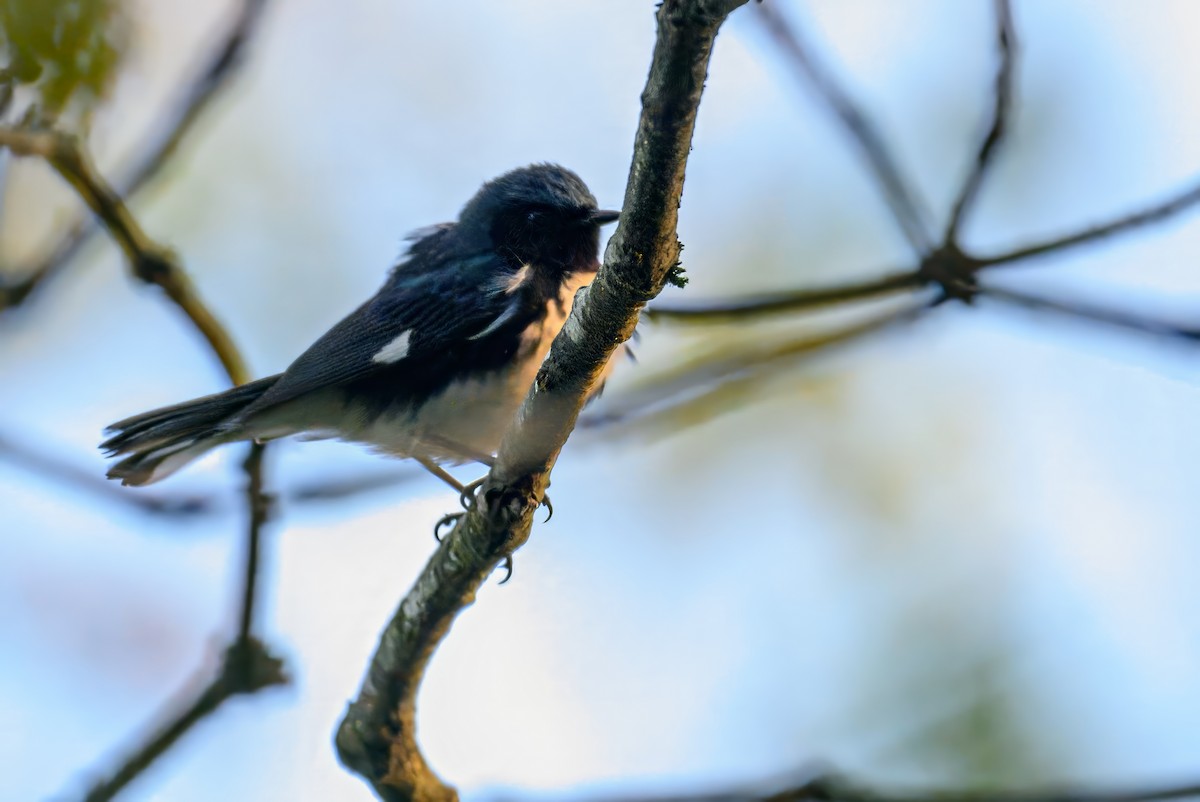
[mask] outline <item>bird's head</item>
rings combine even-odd
[[[551,164],[538,164],[514,170],[486,183],[460,213],[459,226],[486,235],[497,252],[516,269],[529,264],[548,278],[562,279],[573,273],[597,270],[600,226],[617,220],[619,212],[599,209],[595,198],[577,174],[563,167]]]

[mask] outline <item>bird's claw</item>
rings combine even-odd
[[[436,523],[434,529],[434,537],[440,544],[443,539],[441,533],[442,528],[447,526],[451,532],[461,519],[465,516],[466,512],[456,512],[444,515]]]
[[[545,506],[547,510],[546,518],[544,519],[544,523],[549,522],[553,515],[554,509],[549,496],[544,494],[541,502],[541,506]]]
[[[474,509],[476,501],[475,497],[478,490],[486,479],[485,477],[463,486],[460,492],[459,500],[464,511],[445,514],[434,526],[434,537],[439,543],[443,541],[442,529],[448,527],[451,531],[468,512]]]
[[[498,584],[502,585],[506,583],[511,579],[513,572],[513,559],[511,555],[505,555],[503,565],[506,572],[505,576]]]
[[[464,510],[470,511],[475,507],[475,495],[487,478],[486,476],[464,485],[460,495],[460,503]]]

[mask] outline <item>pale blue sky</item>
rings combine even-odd
[[[1200,774],[1200,601],[1198,352],[986,307],[945,309],[911,331],[823,358],[764,380],[757,400],[676,432],[642,430],[572,443],[554,474],[555,520],[536,528],[508,586],[487,585],[435,657],[420,700],[420,738],[435,769],[463,789],[639,789],[761,778],[819,760],[870,780],[957,781],[967,770],[920,746],[987,686],[1046,780],[1132,781]],[[653,31],[649,0],[335,4],[295,0],[273,5],[243,80],[200,129],[162,183],[135,205],[149,232],[179,249],[204,295],[243,344],[257,373],[273,373],[377,286],[408,230],[451,217],[482,180],[530,160],[558,160],[580,172],[603,204],[620,203]],[[4,799],[43,798],[87,783],[87,771],[119,753],[228,632],[240,518],[235,511],[181,526],[82,498],[0,462],[0,690]],[[431,524],[456,503],[436,482],[423,481],[337,506],[287,509],[273,529],[262,622],[298,677],[291,689],[228,705],[129,791],[127,800],[367,799],[367,790],[337,765],[330,738],[390,611],[433,548]],[[1019,118],[966,237],[988,251],[1059,231],[1155,200],[1200,175],[1200,87],[1192,32],[1200,28],[1200,7],[1190,2],[1015,0],[1022,49]],[[677,302],[866,274],[904,263],[904,248],[843,137],[790,78],[744,8],[717,42],[679,223],[691,284]],[[126,414],[220,388],[221,374],[173,309],[126,278],[114,249],[97,245],[21,319],[2,322],[0,427],[100,473],[99,429]],[[876,116],[934,209],[946,208],[980,127],[995,64],[987,1],[787,3],[787,7]],[[1200,309],[1200,220],[1193,216],[1117,244],[1004,274],[1013,284],[1183,315]],[[106,163],[128,148],[218,10],[142,1],[132,66],[96,133]],[[306,443],[275,448],[273,477],[387,467],[352,446]],[[25,248],[57,195],[45,177],[22,165],[1,237],[6,247]],[[644,326],[641,363],[617,376],[612,396],[698,346],[695,336]],[[163,490],[219,490],[240,482],[232,450],[176,477]]]

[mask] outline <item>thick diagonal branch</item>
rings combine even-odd
[[[680,256],[676,225],[686,163],[715,35],[726,16],[746,0],[665,0],[657,10],[658,34],[646,87],[621,219],[594,284],[578,296],[571,316],[555,343],[498,454],[497,461],[469,512],[439,547],[385,629],[357,699],[352,702],[336,736],[341,762],[364,778],[384,800],[452,800],[458,795],[434,774],[419,751],[415,735],[415,700],[421,677],[436,646],[494,568],[528,539],[535,509],[545,494],[551,469],[574,424],[590,387],[617,346],[631,336],[642,307],[661,290]]]

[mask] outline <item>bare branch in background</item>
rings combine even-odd
[[[1032,791],[1015,791],[988,789],[958,790],[892,791],[882,788],[862,785],[838,776],[820,776],[791,783],[774,783],[717,793],[636,797],[637,802],[1166,802],[1200,797],[1200,784],[1192,783],[1159,787],[1130,788],[1126,790],[1104,790],[1064,789]],[[633,802],[633,798],[611,798],[603,802]]]
[[[0,128],[0,147],[6,147],[18,155],[42,157],[80,196],[98,218],[124,253],[135,277],[147,283],[159,286],[182,311],[204,338],[234,384],[243,384],[251,379],[240,353],[227,332],[197,295],[191,282],[172,252],[154,242],[145,234],[120,197],[96,170],[90,158],[75,138],[65,133],[41,129]]]
[[[193,129],[194,125],[212,106],[215,99],[231,84],[257,31],[267,0],[243,0],[229,29],[173,105],[167,117],[147,142],[137,148],[133,160],[118,172],[114,185],[119,196],[129,199],[150,183]],[[71,262],[100,227],[93,216],[85,216],[68,226],[51,250],[31,265],[7,271],[19,278],[0,280],[0,311],[21,304],[45,281]]]
[[[999,789],[896,791],[863,785],[837,777],[815,779],[797,787],[761,797],[764,802],[888,802],[1166,802],[1170,800],[1194,799],[1200,795],[1200,784],[1190,783],[1159,787],[1149,786],[1111,790],[1089,789],[1081,787],[1038,790],[1009,790]]]
[[[386,472],[378,471],[368,474],[336,478],[314,479],[298,483],[282,495],[291,504],[334,502],[427,478],[429,476],[424,470],[414,470],[410,465],[407,469],[400,469]]]
[[[1076,247],[1095,244],[1113,237],[1136,232],[1152,225],[1169,221],[1182,213],[1200,205],[1200,180],[1182,191],[1156,204],[1127,214],[1107,222],[1094,225],[1064,236],[1022,247],[997,255],[978,258],[978,267],[984,268],[1011,264],[1050,255],[1056,255]]]
[[[871,316],[864,320],[816,334],[806,333],[780,343],[772,342],[759,343],[734,354],[699,358],[674,370],[658,373],[643,386],[627,391],[600,410],[585,413],[580,419],[578,429],[589,429],[638,426],[639,431],[656,428],[660,422],[684,418],[693,423],[697,416],[689,413],[706,405],[714,396],[734,397],[761,382],[769,369],[794,366],[800,361],[824,355],[837,349],[861,342],[876,335],[906,327],[932,308],[926,301],[910,302],[898,308]]]
[[[230,507],[224,493],[213,492],[172,493],[129,489],[104,478],[96,471],[50,455],[25,444],[6,433],[0,431],[0,458],[27,472],[90,495],[100,500],[128,507],[136,512],[170,518],[202,518],[225,512]],[[404,466],[390,471],[377,470],[362,474],[312,478],[295,482],[293,486],[279,490],[278,495],[288,506],[336,502],[394,487],[425,478],[425,472]]]
[[[360,691],[337,731],[338,757],[386,800],[441,801],[458,797],[427,765],[415,738],[416,694],[432,653],[493,570],[529,538],[534,512],[544,497],[558,453],[575,427],[641,423],[759,380],[766,370],[912,324],[937,306],[924,297],[932,286],[941,290],[940,300],[980,298],[1181,341],[1200,340],[1197,326],[1177,326],[1086,303],[1066,302],[977,283],[980,270],[1053,253],[1165,220],[1200,202],[1200,186],[1152,208],[1062,238],[982,259],[966,253],[958,240],[1005,135],[1012,102],[1017,53],[1009,3],[995,0],[1000,54],[991,124],[953,207],[943,243],[935,248],[917,194],[899,171],[886,142],[852,100],[813,59],[799,37],[770,4],[761,5],[763,21],[803,78],[811,83],[866,157],[895,219],[921,261],[908,271],[843,285],[763,296],[717,305],[649,310],[649,318],[700,323],[730,322],[854,303],[896,294],[908,296],[891,308],[827,331],[721,352],[658,377],[620,410],[579,418],[583,400],[616,346],[631,335],[642,307],[659,293],[678,261],[677,212],[692,134],[713,41],[725,17],[747,0],[664,0],[658,11],[658,35],[645,93],[622,218],[594,285],[582,293],[505,439],[493,469],[387,624]],[[231,75],[264,8],[266,0],[245,0],[232,31],[191,87],[166,133],[113,189],[98,172],[79,143],[68,136],[44,129],[0,128],[0,147],[45,159],[74,188],[101,221],[78,224],[24,285],[0,289],[0,308],[21,302],[40,281],[67,262],[93,230],[103,225],[123,250],[136,277],[160,287],[198,329],[234,384],[250,379],[241,355],[231,338],[198,297],[176,257],[144,234],[122,199],[150,179]],[[272,507],[263,482],[264,447],[252,445],[243,466],[248,517],[235,634],[212,678],[192,683],[169,708],[163,723],[108,778],[93,785],[85,799],[98,802],[114,798],[183,736],[230,698],[287,683],[284,666],[254,634],[261,541]],[[1126,802],[1200,797],[1200,785],[1109,791],[888,791],[833,776],[808,777],[725,792],[636,798],[648,802],[784,802],[788,800],[858,800],[862,802]],[[79,472],[0,437],[0,455],[91,492],[105,492]],[[296,499],[339,498],[406,478],[400,475],[317,483],[291,491]],[[103,484],[108,495],[153,510],[156,503]]]
[[[711,324],[798,313],[850,304],[933,285],[941,288],[941,301],[952,299],[970,301],[983,291],[993,299],[1040,312],[1068,315],[1082,321],[1190,342],[1196,340],[1193,328],[1144,318],[1132,313],[1085,304],[1051,300],[996,287],[980,288],[977,274],[986,269],[1055,254],[1170,220],[1200,204],[1200,184],[1193,185],[1154,205],[1079,231],[996,255],[977,257],[968,252],[959,241],[961,226],[969,214],[1008,129],[1013,103],[1018,53],[1016,33],[1009,4],[1004,0],[994,0],[999,58],[990,125],[955,202],[943,245],[922,255],[919,264],[906,271],[884,273],[880,278],[762,295],[700,305],[654,307],[645,313],[649,320],[674,323]],[[840,107],[846,95],[826,74],[811,66],[811,59],[777,11],[762,7],[771,30],[806,75],[811,71],[830,107],[863,152],[882,154],[872,159],[873,168],[892,207],[906,205],[895,199],[915,196],[896,170],[879,167],[875,160],[890,163],[885,144],[873,133],[864,134],[852,122],[863,118],[861,111],[846,112]]]
[[[1002,142],[1008,128],[1008,121],[1013,103],[1016,64],[1018,46],[1008,0],[994,0],[998,46],[1000,55],[995,84],[991,122],[952,209],[944,238],[946,244],[959,244],[961,226],[970,212],[994,158],[997,149]]]
[[[776,43],[787,56],[798,77],[813,89],[841,124],[867,161],[895,221],[916,254],[921,257],[934,247],[927,223],[928,214],[916,191],[904,177],[884,138],[867,115],[816,59],[798,32],[779,11],[776,3],[759,3],[756,8],[758,16]]]
[[[974,257],[960,252],[936,252],[916,267],[903,272],[891,272],[878,279],[762,295],[746,298],[686,306],[656,306],[646,311],[646,317],[652,321],[704,324],[731,322],[736,320],[792,314],[848,304],[906,290],[915,290],[932,281],[929,265],[936,259],[950,266],[941,268],[941,273],[971,277],[983,270],[1061,253],[1073,248],[1097,243],[1110,238],[1133,233],[1170,220],[1200,205],[1200,182],[1154,205],[1060,237],[990,256]]]
[[[978,288],[979,297],[998,301],[1037,312],[1045,312],[1090,323],[1102,324],[1118,329],[1171,340],[1192,343],[1200,341],[1200,309],[1196,316],[1195,322],[1189,325],[1177,325],[1135,314],[1073,299],[1069,301],[1058,300],[1024,292],[989,285]]]
[[[282,661],[269,653],[261,642],[254,638],[236,640],[224,653],[217,675],[198,690],[185,689],[168,706],[164,724],[153,732],[142,745],[126,758],[111,776],[94,784],[83,798],[87,802],[106,802],[112,799],[164,754],[188,731],[217,710],[227,701],[237,695],[252,694],[270,687],[280,686],[289,683]]]
[[[166,495],[129,491],[110,481],[103,479],[93,471],[51,457],[37,449],[20,444],[5,434],[0,433],[0,457],[27,471],[104,500],[128,506],[140,512],[171,517],[190,518],[200,517],[217,512],[218,506],[214,497],[200,495]]]
[[[988,788],[953,790],[946,789],[896,790],[861,783],[838,773],[799,771],[792,776],[717,791],[670,794],[648,794],[596,797],[591,802],[1162,802],[1200,798],[1200,783],[1190,782],[1168,785],[1103,789],[1069,788],[1065,787],[1036,790],[1011,790]],[[506,802],[532,802],[544,796],[530,795],[498,797]]]
[[[726,16],[746,0],[665,0],[657,10],[657,37],[647,83],[620,222],[595,281],[578,295],[570,317],[558,336],[472,505],[437,549],[385,629],[357,699],[352,702],[335,738],[339,755],[346,767],[363,777],[384,800],[451,800],[458,795],[432,772],[419,750],[414,729],[418,686],[434,649],[495,567],[528,539],[535,509],[542,502],[554,462],[571,431],[588,392],[618,345],[631,337],[643,305],[659,293],[678,264],[677,218],[686,164],[714,38]]]
[[[826,288],[805,289],[700,305],[679,306],[657,305],[646,310],[645,317],[652,321],[666,320],[672,323],[710,324],[735,322],[748,316],[791,314],[872,299],[895,293],[920,289],[926,281],[916,269],[901,273],[893,273],[878,279],[836,285]]]
[[[244,648],[252,642],[257,643],[253,634],[256,604],[258,596],[258,584],[262,529],[270,519],[272,499],[265,492],[263,482],[263,461],[266,447],[261,443],[255,442],[250,445],[243,467],[247,482],[245,491],[248,522],[238,619],[239,626],[233,648]]]
[[[200,333],[234,385],[251,380],[242,355],[225,329],[200,299],[175,255],[147,236],[119,196],[94,167],[87,154],[73,137],[53,130],[0,128],[0,145],[19,155],[41,157],[76,190],[124,253],[136,278],[160,287]],[[229,646],[220,675],[189,707],[183,710],[144,747],[127,759],[110,779],[98,784],[87,797],[91,801],[110,799],[157,758],[188,729],[234,694],[249,693],[285,682],[281,664],[252,633],[253,613],[257,596],[257,573],[262,528],[268,517],[268,500],[263,491],[262,467],[263,445],[253,444],[244,466],[247,479],[248,528],[245,542],[246,568],[241,588],[237,636]]]

